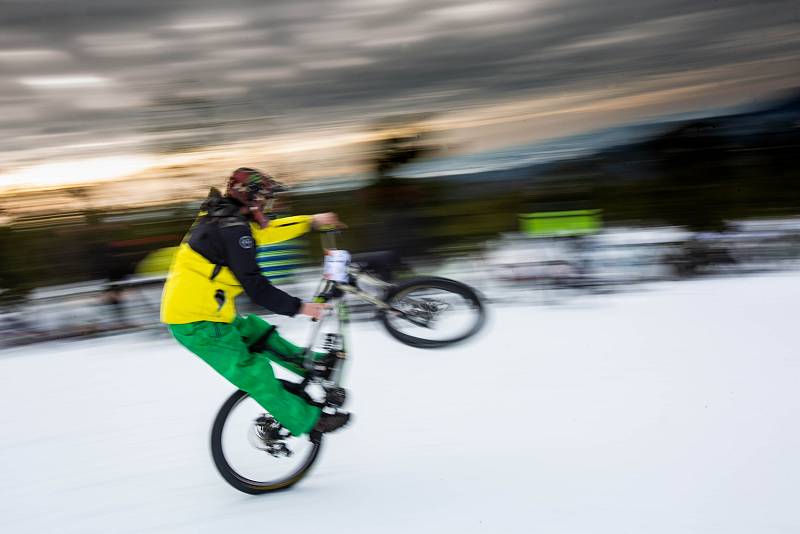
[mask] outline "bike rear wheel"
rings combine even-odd
[[[238,390],[229,397],[220,409],[213,424],[211,436],[212,457],[216,467],[224,479],[236,489],[249,494],[261,494],[286,489],[297,483],[307,474],[317,457],[321,446],[321,437],[312,440],[309,436],[287,436],[279,441],[263,439],[263,432],[259,433],[259,424],[271,419],[270,415],[244,391]],[[281,453],[284,447],[292,453],[287,456]],[[270,448],[277,456],[270,454]]]
[[[455,344],[475,335],[484,326],[486,313],[483,303],[475,291],[465,284],[449,279],[434,277],[425,277],[412,279],[398,284],[388,292],[385,301],[394,311],[385,311],[381,313],[381,320],[390,335],[407,345],[420,348],[437,348]]]

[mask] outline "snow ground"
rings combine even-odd
[[[495,307],[485,333],[469,344],[435,352],[400,345],[370,322],[351,325],[351,363],[347,379],[355,422],[345,431],[331,435],[313,472],[295,488],[278,494],[251,497],[231,489],[215,472],[207,445],[212,416],[233,388],[170,339],[138,334],[75,342],[48,343],[0,352],[0,496],[0,533],[212,533],[243,532],[418,533],[437,532],[648,533],[787,533],[800,531],[797,485],[800,478],[800,354],[797,349],[795,304],[800,300],[800,274],[780,274],[653,285],[643,292],[577,299],[559,307]],[[287,322],[282,331],[297,339],[306,322]]]

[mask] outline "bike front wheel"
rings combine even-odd
[[[234,488],[248,494],[261,494],[286,489],[297,483],[307,474],[317,457],[321,446],[321,437],[312,440],[309,436],[294,437],[283,431],[282,435],[270,436],[268,422],[275,420],[244,391],[238,390],[229,397],[218,412],[212,428],[211,445],[213,461],[220,474]]]
[[[473,336],[482,328],[485,322],[486,311],[481,299],[473,289],[462,283],[444,278],[432,277],[412,279],[398,284],[387,293],[385,301],[392,309],[381,312],[381,320],[388,332],[396,339],[407,345],[419,348],[439,348],[457,343]]]

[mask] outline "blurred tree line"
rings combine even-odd
[[[437,178],[411,179],[402,177],[403,164],[436,153],[436,147],[423,128],[413,123],[380,138],[372,152],[373,181],[360,189],[302,194],[291,197],[292,214],[336,211],[351,227],[343,236],[342,246],[354,252],[395,248],[411,255],[439,256],[453,250],[475,248],[499,233],[518,230],[518,213],[570,209],[602,209],[605,224],[674,225],[696,231],[724,229],[727,220],[800,214],[800,189],[795,158],[800,144],[800,97],[796,96],[770,108],[750,113],[674,124],[660,135],[631,144],[605,149],[587,157],[542,165]],[[6,297],[23,294],[34,287],[96,279],[113,279],[127,276],[149,251],[178,244],[193,220],[199,203],[115,212],[81,208],[78,194],[75,211],[15,221],[0,228],[0,285]]]

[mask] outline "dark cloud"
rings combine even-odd
[[[597,88],[630,95],[634,82],[656,81],[663,90],[674,86],[690,74],[725,75],[729,84],[755,75],[746,69],[734,67],[782,57],[790,64],[800,50],[800,8],[796,2],[624,0],[601,3],[582,0],[453,2],[445,1],[335,0],[277,2],[184,0],[147,1],[89,0],[64,2],[27,0],[4,2],[0,28],[0,123],[4,139],[0,161],[24,162],[34,150],[51,155],[102,149],[104,140],[115,150],[140,147],[148,135],[209,119],[226,132],[227,140],[325,123],[356,123],[396,112],[443,111],[519,98],[534,98]],[[781,71],[764,74],[777,89],[787,84],[794,73]],[[179,96],[190,100],[185,110],[171,109],[163,103]],[[246,121],[253,117],[270,117],[262,121]]]

